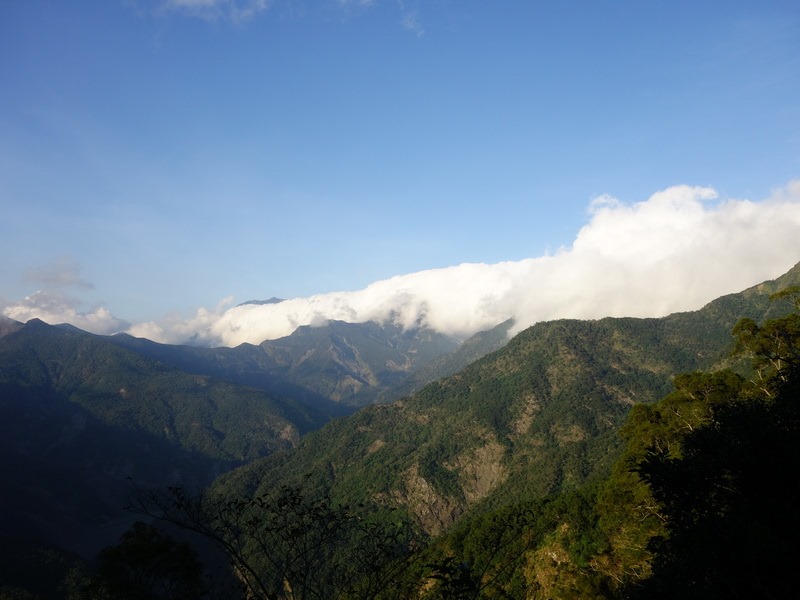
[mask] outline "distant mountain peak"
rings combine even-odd
[[[266,300],[248,300],[236,306],[255,305],[263,305],[276,304],[280,303],[285,300],[280,298],[272,297]]]
[[[35,329],[47,327],[48,328],[52,326],[39,318],[32,318],[24,323],[24,328],[29,329]]]

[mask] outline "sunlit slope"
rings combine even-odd
[[[717,300],[698,311],[677,314],[658,319],[609,318],[596,321],[564,320],[537,324],[516,336],[504,348],[483,358],[457,374],[431,384],[415,394],[392,404],[368,407],[349,417],[332,423],[305,438],[296,451],[261,461],[225,476],[217,483],[234,495],[272,487],[277,483],[310,476],[307,486],[332,488],[334,496],[349,501],[372,500],[384,505],[404,507],[429,533],[442,532],[461,514],[480,503],[490,506],[565,490],[606,475],[621,447],[616,432],[634,402],[654,402],[671,390],[671,378],[678,373],[727,364],[733,324],[744,315],[759,320],[781,308],[770,304],[769,294],[782,287],[800,282],[800,270],[797,266],[781,278]]]

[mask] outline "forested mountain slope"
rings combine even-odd
[[[603,381],[602,371],[584,366],[577,350],[592,347],[599,359],[627,369],[630,356],[656,375],[668,363],[710,362],[712,370],[675,374],[671,392],[655,402],[634,404],[619,431],[621,442],[614,465],[606,473],[544,493],[519,485],[502,495],[492,490],[504,490],[501,469],[514,461],[494,461],[487,443],[467,449],[460,434],[461,454],[443,454],[425,465],[416,451],[441,429],[429,428],[425,391],[399,404],[402,409],[414,408],[418,434],[409,426],[400,431],[407,446],[386,460],[389,434],[364,446],[367,437],[390,432],[380,416],[390,415],[390,406],[372,408],[344,421],[347,439],[307,437],[309,444],[333,442],[315,465],[318,471],[287,477],[282,470],[306,466],[290,457],[267,468],[244,469],[223,479],[207,495],[179,489],[140,495],[134,505],[139,512],[200,532],[227,555],[247,587],[247,597],[275,600],[292,597],[437,600],[445,598],[498,598],[624,600],[663,598],[796,598],[800,487],[794,474],[800,466],[800,376],[800,287],[789,277],[709,305],[706,310],[659,320],[603,320],[593,324],[563,321],[533,329],[550,349],[542,348],[535,336],[518,336],[509,355],[503,350],[438,385],[445,390],[468,387],[448,410],[434,413],[442,421],[460,408],[487,431],[487,419],[476,410],[471,393],[484,384],[481,375],[493,372],[501,380],[531,366],[570,362],[574,369],[558,369],[551,381],[568,386],[581,370]],[[729,332],[734,352],[722,354],[702,337],[713,335],[718,320],[727,321],[731,310],[770,319],[741,318]],[[537,422],[535,414],[520,427],[503,427],[512,444]],[[559,443],[579,443],[580,431],[562,431]],[[408,482],[410,472],[417,486],[413,494],[391,483]],[[524,479],[531,473],[514,464],[510,478]],[[496,412],[495,432],[509,422]],[[413,518],[429,535],[410,525],[402,513]],[[354,468],[369,473],[358,481],[351,478]],[[768,308],[758,299],[775,290]],[[405,455],[417,462],[403,472]],[[549,368],[531,379],[547,379]],[[447,527],[463,508],[468,513]],[[669,351],[646,350],[653,343]],[[446,405],[447,394],[434,399]],[[685,335],[686,326],[700,335]],[[547,452],[547,439],[537,449]],[[384,464],[382,472],[370,460]]]
[[[507,344],[510,338],[509,332],[515,322],[510,319],[488,330],[476,333],[462,343],[453,351],[432,360],[417,370],[411,372],[398,384],[382,392],[379,396],[379,401],[384,402],[395,400],[410,395],[427,384],[460,371],[484,356],[501,348]]]
[[[301,435],[320,426],[328,418],[301,404],[280,400],[261,391],[179,371],[71,327],[53,327],[35,319],[0,338],[0,463],[3,491],[0,502],[3,533],[34,537],[37,531],[52,542],[76,548],[119,518],[129,519],[121,511],[130,493],[129,477],[142,484],[163,486],[180,480],[188,485],[207,484],[216,476],[236,465],[297,444]]]
[[[382,596],[361,589],[369,597],[405,598],[475,597],[592,598],[676,597],[674,590],[724,590],[733,577],[740,589],[763,589],[764,574],[778,573],[772,589],[784,598],[795,544],[797,485],[780,477],[780,468],[763,469],[764,457],[797,463],[796,342],[800,333],[796,312],[760,330],[756,323],[791,312],[769,295],[800,282],[800,265],[781,278],[714,301],[701,310],[657,319],[564,320],[538,324],[517,335],[505,347],[395,403],[372,405],[307,435],[293,451],[299,436],[328,419],[292,402],[280,402],[262,392],[176,369],[68,326],[8,323],[0,340],[0,459],[6,484],[0,506],[4,547],[18,557],[17,549],[55,545],[86,553],[111,542],[133,519],[119,510],[131,500],[145,516],[166,517],[160,510],[182,509],[191,529],[198,507],[225,539],[248,531],[271,541],[258,549],[242,546],[246,560],[264,561],[251,575],[274,590],[263,597],[284,598],[287,583],[345,589],[381,582]],[[748,354],[768,375],[756,387],[724,366],[752,375]],[[249,463],[218,478],[210,493],[191,496],[195,485],[240,463]],[[42,559],[32,554],[29,575],[8,580],[27,589]],[[323,553],[308,557],[302,544],[326,539]],[[731,358],[733,328],[747,352]],[[19,560],[5,560],[7,577],[18,571]],[[775,359],[776,344],[795,361]],[[131,497],[130,475],[144,493]],[[387,520],[388,512],[360,513],[382,507],[398,510]],[[88,578],[87,585],[101,585],[103,573]],[[710,373],[675,376],[699,368]],[[737,565],[757,566],[753,575]]]
[[[350,417],[332,423],[305,438],[295,451],[254,463],[219,479],[217,486],[239,496],[309,475],[310,488],[331,489],[334,497],[349,501],[370,501],[403,508],[426,531],[435,534],[446,530],[461,514],[478,506],[487,508],[567,490],[607,475],[622,446],[616,432],[635,403],[652,403],[670,391],[674,374],[729,364],[731,329],[741,316],[761,320],[781,309],[769,303],[770,292],[800,282],[800,266],[779,279],[714,301],[702,309],[658,319],[609,318],[596,321],[557,321],[537,324],[516,336],[502,349],[479,360],[460,373],[431,384],[411,396],[392,404],[367,407]]]

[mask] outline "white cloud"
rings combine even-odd
[[[68,323],[86,331],[99,334],[110,334],[125,330],[130,327],[130,323],[114,316],[104,307],[94,307],[88,311],[82,312],[78,310],[79,301],[57,291],[40,290],[11,305],[5,307],[1,313],[8,317],[23,322],[36,318],[52,324]]]
[[[538,321],[560,318],[599,318],[607,316],[662,316],[676,311],[695,310],[716,297],[742,289],[784,273],[800,259],[800,180],[759,201],[720,199],[712,188],[676,186],[657,193],[645,201],[627,204],[605,195],[590,202],[588,223],[579,231],[572,246],[542,257],[492,264],[473,263],[403,275],[375,282],[362,290],[330,293],[288,300],[277,304],[232,306],[229,298],[213,309],[201,309],[189,320],[176,317],[126,328],[131,334],[171,343],[195,342],[233,346],[245,342],[255,343],[288,335],[301,325],[317,325],[333,319],[355,322],[392,320],[407,327],[421,322],[450,335],[465,336],[493,326],[511,317],[517,319],[516,332]],[[123,323],[102,309],[71,315],[68,303],[37,295],[4,310],[5,315],[21,320],[37,316],[48,322],[67,321],[91,331],[109,332],[114,322]]]
[[[184,319],[177,315],[164,318],[158,322],[137,323],[127,328],[126,332],[134,336],[147,338],[162,343],[208,343],[217,341],[210,338],[208,332],[226,313],[234,300],[231,296],[220,301],[214,309],[199,308],[193,317]]]

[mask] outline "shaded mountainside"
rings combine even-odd
[[[336,416],[352,413],[352,408],[374,402],[431,361],[456,349],[458,345],[456,341],[427,328],[403,329],[395,324],[329,322],[318,327],[302,326],[289,336],[275,340],[267,340],[259,345],[243,344],[235,348],[208,348],[166,345],[122,335],[107,338],[112,342],[193,373],[210,375],[251,386],[300,401]]]
[[[275,363],[259,346],[244,344],[234,348],[221,347],[215,348],[162,344],[143,338],[136,338],[123,333],[105,338],[109,342],[133,351],[143,356],[192,374],[212,377],[230,382],[255,388],[280,397],[288,398],[308,406],[329,416],[339,416],[352,413],[353,409],[331,400],[307,388],[289,383],[274,372]]]
[[[138,482],[162,487],[180,480],[188,485],[209,484],[215,476],[247,461],[296,445],[301,435],[320,426],[328,418],[300,404],[278,400],[264,392],[197,375],[187,374],[71,327],[53,327],[35,319],[0,339],[0,453],[4,486],[0,507],[4,534],[39,532],[51,541],[77,549],[94,534],[126,517],[119,509],[126,504],[131,485],[128,476]]]
[[[676,314],[660,319],[609,318],[596,321],[563,320],[538,324],[517,335],[504,348],[394,404],[369,406],[306,437],[295,451],[254,463],[221,478],[217,485],[232,494],[247,494],[310,474],[309,486],[332,490],[333,497],[352,502],[371,500],[383,505],[401,507],[430,534],[445,531],[462,513],[479,506],[489,508],[567,490],[606,476],[621,449],[617,431],[634,403],[653,403],[670,391],[672,378],[676,373],[728,365],[732,327],[741,316],[760,321],[781,309],[769,303],[770,292],[800,282],[799,265],[782,278],[714,301],[699,311]]]

